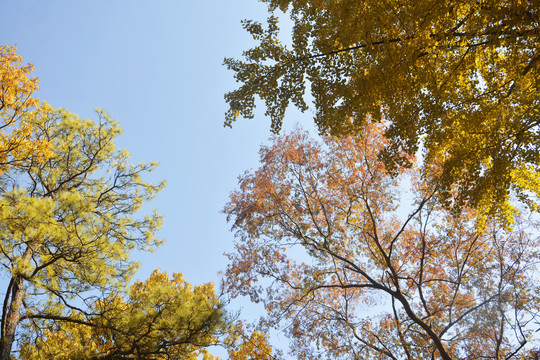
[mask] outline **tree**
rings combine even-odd
[[[533,210],[538,210],[540,152],[539,93],[540,26],[538,1],[471,0],[455,1],[423,0],[376,1],[264,0],[271,14],[266,28],[254,21],[245,21],[244,26],[258,42],[257,46],[244,52],[245,60],[225,59],[226,66],[233,71],[240,87],[224,95],[230,106],[224,123],[229,126],[240,116],[252,118],[256,95],[264,102],[275,133],[279,132],[287,108],[291,103],[303,111],[309,107],[306,92],[311,87],[316,122],[321,133],[334,135],[355,134],[362,130],[368,116],[377,119],[385,118],[390,124],[386,134],[390,141],[381,154],[389,170],[409,163],[403,153],[411,156],[423,148],[426,176],[433,161],[444,160],[442,176],[439,180],[442,187],[441,198],[456,209],[469,204],[484,214],[497,213],[510,222],[516,211],[509,201],[514,193]],[[291,45],[287,46],[278,27],[279,9],[291,17],[292,27]],[[457,190],[459,197],[451,195]]]
[[[0,172],[5,171],[9,164],[25,159],[31,156],[43,159],[50,155],[48,142],[44,139],[31,139],[32,133],[32,127],[30,123],[30,117],[46,111],[47,107],[39,102],[34,96],[34,92],[38,90],[38,79],[28,77],[33,70],[33,65],[22,65],[22,58],[15,53],[16,48],[11,46],[0,46],[0,155]]]
[[[90,317],[80,312],[68,321],[56,323],[53,331],[46,327],[42,335],[35,338],[34,342],[28,342],[22,349],[20,358],[28,360],[51,359],[127,359],[198,359],[201,354],[203,359],[213,359],[205,347],[215,344],[218,340],[216,336],[226,329],[223,319],[222,305],[216,296],[211,283],[193,287],[183,279],[182,274],[175,273],[172,280],[167,274],[155,270],[146,282],[137,282],[131,286],[127,299],[117,294],[112,294],[93,303]]]
[[[385,124],[368,124],[362,136],[334,138],[326,137],[321,145],[301,131],[273,138],[271,144],[260,149],[261,167],[244,174],[224,210],[238,237],[226,273],[226,283],[233,296],[244,295],[264,304],[268,313],[263,322],[272,325],[283,324],[292,341],[291,351],[300,359],[510,359],[525,355],[533,345],[540,321],[540,291],[538,279],[539,241],[536,223],[531,219],[517,218],[512,231],[489,217],[482,232],[475,226],[477,213],[471,208],[463,208],[460,214],[450,213],[436,198],[442,194],[438,184],[422,180],[419,170],[399,169],[399,176],[391,176],[378,155],[388,141],[384,135]],[[410,205],[402,189],[406,178],[411,181]]]
[[[31,141],[47,140],[52,146],[52,154],[45,162],[36,154],[11,165],[0,177],[0,264],[10,283],[6,286],[1,319],[0,359],[9,360],[14,340],[22,326],[38,335],[43,324],[49,326],[56,321],[78,321],[78,316],[100,297],[117,293],[127,282],[138,265],[128,257],[132,249],[149,250],[161,242],[155,235],[162,218],[156,213],[145,216],[136,215],[142,204],[162,188],[162,184],[156,185],[143,181],[142,176],[154,168],[155,164],[130,165],[127,152],[115,148],[114,140],[121,130],[104,112],[98,111],[99,121],[83,120],[64,110],[50,111],[36,116],[30,115],[22,121],[28,121],[33,130]]]

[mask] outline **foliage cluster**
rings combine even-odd
[[[361,132],[368,116],[388,121],[387,137],[390,143],[380,153],[390,171],[410,163],[402,153],[414,156],[421,147],[424,152],[424,172],[428,176],[433,161],[444,161],[443,172],[438,181],[448,206],[458,209],[467,204],[485,215],[495,213],[509,222],[516,211],[510,200],[512,193],[534,210],[538,209],[540,152],[539,99],[540,4],[536,1],[511,1],[501,0],[479,1],[400,0],[378,1],[262,0],[268,4],[270,15],[266,27],[255,21],[244,21],[244,26],[257,42],[257,46],[244,52],[245,60],[225,59],[226,66],[233,71],[240,86],[225,95],[229,107],[225,124],[230,126],[239,116],[252,118],[257,96],[264,102],[274,132],[280,131],[287,107],[292,104],[304,112],[309,104],[306,93],[310,88],[317,126],[322,134],[347,135]],[[291,46],[287,46],[279,30],[278,19],[289,15],[293,25]]]
[[[182,278],[182,274],[175,273],[171,280],[167,274],[156,271],[144,282],[136,282],[130,288],[127,299],[117,294],[112,293],[106,298],[95,301],[91,308],[91,312],[85,316],[79,313],[73,317],[74,321],[57,324],[55,328],[46,327],[40,335],[33,342],[27,341],[21,352],[21,358],[30,360],[49,359],[197,359],[213,359],[205,347],[218,342],[216,337],[224,328],[222,306],[215,294],[212,284],[193,287]]]
[[[29,121],[30,117],[35,116],[45,110],[46,106],[42,104],[33,95],[38,89],[38,79],[29,77],[33,69],[32,65],[22,65],[22,57],[16,54],[16,47],[3,45],[0,49],[0,162],[0,171],[4,171],[10,163],[20,161],[31,156],[39,156],[45,159],[49,154],[49,143],[44,139],[32,139],[32,127]]]

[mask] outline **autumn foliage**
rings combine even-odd
[[[3,274],[8,280],[5,285],[1,319],[0,360],[9,359],[15,338],[24,330],[39,336],[40,328],[59,320],[69,322],[72,318],[72,310],[81,308],[81,303],[89,305],[97,294],[106,294],[117,291],[130,279],[138,265],[128,257],[134,249],[150,250],[162,241],[155,236],[162,219],[156,212],[145,215],[137,214],[143,203],[153,197],[164,185],[145,182],[142,177],[154,168],[157,164],[130,164],[128,152],[116,149],[114,140],[121,131],[117,123],[103,112],[98,112],[98,121],[83,119],[65,110],[53,110],[26,119],[32,128],[32,139],[46,139],[53,145],[51,156],[45,161],[38,155],[12,163],[0,176],[0,260]]]
[[[35,96],[38,79],[30,77],[33,65],[24,65],[12,46],[0,46],[0,55],[0,251],[1,272],[5,278],[0,323],[0,360],[10,360],[14,355],[27,360],[52,359],[148,359],[214,359],[207,348],[217,343],[228,329],[223,306],[211,283],[193,286],[183,279],[182,274],[174,273],[172,278],[157,270],[144,282],[138,281],[127,287],[139,264],[130,257],[134,250],[151,251],[163,241],[156,237],[162,218],[156,211],[145,215],[140,212],[142,206],[164,187],[164,182],[154,184],[143,179],[158,163],[131,164],[128,151],[115,148],[115,139],[121,132],[119,125],[101,109],[96,111],[97,120],[83,119],[68,111],[42,104]]]
[[[127,295],[114,293],[95,301],[87,312],[77,312],[65,321],[59,321],[53,326],[46,327],[42,335],[26,343],[21,350],[21,358],[28,360],[53,359],[126,359],[187,359],[214,359],[205,348],[218,342],[217,336],[225,330],[222,306],[215,293],[212,284],[192,286],[184,280],[182,274],[174,273],[172,279],[165,273],[155,270],[145,282],[137,281],[130,288]]]
[[[280,132],[289,105],[302,110],[313,109],[313,119],[321,133],[334,135],[355,134],[361,131],[368,114],[377,119],[384,117],[391,123],[386,134],[390,141],[383,151],[386,165],[393,168],[407,164],[407,159],[400,156],[403,151],[413,157],[420,148],[425,151],[424,162],[427,167],[440,156],[445,160],[440,185],[446,192],[443,197],[458,189],[458,196],[446,205],[473,207],[483,214],[497,214],[508,221],[515,215],[511,194],[519,194],[521,201],[535,211],[539,209],[540,124],[538,118],[540,107],[539,95],[540,73],[540,4],[536,1],[517,1],[366,0],[321,1],[317,0],[261,0],[268,5],[269,17],[265,24],[250,20],[243,22],[244,27],[253,37],[256,44],[243,52],[242,59],[225,59],[225,64],[234,74],[239,86],[224,95],[230,106],[225,116],[225,124],[229,126],[240,117],[253,118],[255,106],[264,105],[273,132]],[[292,23],[290,34],[280,28],[280,19]]]
[[[249,331],[244,325],[242,321],[238,321],[232,324],[224,341],[228,354],[230,360],[272,360],[277,358],[273,355],[273,350],[269,343],[268,336],[260,331],[254,330]]]
[[[506,359],[525,354],[534,344],[535,332],[538,328],[540,305],[537,268],[539,258],[536,222],[522,215],[511,232],[489,217],[482,232],[476,225],[477,212],[466,207],[458,214],[450,213],[440,205],[440,188],[437,183],[422,181],[418,170],[400,171],[397,176],[391,176],[377,154],[386,143],[383,124],[368,123],[362,135],[338,138],[324,138],[321,144],[302,131],[275,137],[260,150],[261,167],[243,175],[224,210],[237,236],[235,253],[229,254],[230,264],[226,272],[227,285],[234,296],[244,295],[264,304],[267,311],[263,323],[284,328],[292,340],[291,351],[300,359],[336,358],[340,359]],[[405,191],[403,184],[410,184],[410,192]]]
[[[33,95],[38,89],[38,79],[30,76],[34,68],[30,64],[22,66],[22,57],[16,54],[16,48],[11,46],[0,46],[0,171],[4,171],[9,164],[27,158],[31,156],[45,158],[50,155],[49,144],[45,139],[31,139],[32,127],[30,123],[30,118],[44,112],[47,108]]]

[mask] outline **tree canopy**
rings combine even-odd
[[[34,155],[13,164],[0,176],[0,264],[5,275],[10,279],[5,291],[1,321],[0,359],[8,359],[21,322],[37,334],[44,323],[62,319],[69,322],[72,313],[92,304],[97,296],[117,291],[127,283],[138,265],[128,257],[133,249],[150,250],[162,241],[155,236],[162,218],[156,213],[144,216],[136,214],[146,200],[151,199],[164,184],[152,184],[143,180],[143,176],[154,168],[155,164],[130,165],[128,152],[115,149],[114,139],[121,131],[116,122],[103,112],[98,112],[99,121],[83,120],[65,110],[53,110],[37,115],[29,114],[28,121],[32,129],[32,141],[44,139],[52,145],[52,155],[45,161]]]
[[[42,336],[36,337],[33,342],[27,342],[21,352],[21,358],[28,360],[51,359],[67,360],[76,359],[96,360],[115,359],[187,359],[210,359],[214,359],[205,348],[218,342],[217,336],[226,330],[222,305],[216,296],[212,283],[193,287],[183,279],[182,274],[175,273],[171,280],[167,274],[156,271],[144,282],[135,282],[130,288],[126,299],[120,294],[110,294],[106,298],[98,300],[93,304],[89,316],[82,313],[72,314],[73,321],[56,323],[52,331],[50,326],[44,330]]]
[[[540,20],[539,1],[443,1],[433,0],[381,1],[261,0],[268,5],[270,15],[266,27],[256,21],[245,21],[244,26],[259,44],[244,52],[245,60],[225,59],[226,66],[233,71],[240,87],[224,95],[230,106],[224,123],[229,126],[239,117],[252,118],[257,96],[264,102],[274,132],[279,132],[288,106],[293,105],[304,111],[312,99],[315,112],[315,121],[322,134],[340,135],[361,133],[367,117],[387,120],[388,145],[381,152],[389,171],[408,163],[407,157],[423,150],[425,176],[431,176],[429,168],[433,162],[443,161],[443,172],[438,181],[442,189],[442,200],[456,209],[468,204],[485,214],[497,213],[509,221],[515,212],[510,200],[513,193],[533,210],[538,210],[540,152],[539,99]],[[280,33],[277,19],[287,16],[292,20],[292,36]],[[311,89],[311,98],[305,93]]]
[[[385,124],[368,123],[361,136],[333,138],[327,137],[320,144],[301,131],[276,137],[260,150],[261,167],[243,175],[224,210],[233,225],[237,240],[225,275],[229,291],[235,296],[244,295],[264,304],[267,311],[263,323],[283,328],[292,340],[291,351],[300,359],[509,359],[527,355],[529,350],[537,345],[537,332],[540,327],[540,291],[538,279],[539,245],[538,224],[523,211],[510,231],[495,219],[488,217],[482,232],[476,226],[477,212],[472,208],[465,208],[457,215],[440,205],[441,190],[436,184],[423,180],[418,169],[399,169],[398,176],[391,176],[378,155],[389,140],[384,137]],[[412,184],[411,194],[405,194],[401,184],[407,180]]]
[[[16,350],[21,359],[78,359],[82,360],[131,359],[215,359],[208,350],[209,345],[223,345],[234,359],[262,359],[261,352],[269,359],[271,349],[262,333],[248,333],[225,314],[223,300],[216,294],[212,283],[194,286],[185,281],[179,272],[170,277],[156,269],[145,282],[138,281],[127,287],[139,264],[130,258],[133,250],[151,251],[163,241],[155,236],[161,224],[161,216],[156,212],[146,215],[139,213],[143,204],[161,190],[165,183],[153,184],[144,180],[144,176],[155,168],[157,164],[130,164],[128,151],[116,149],[115,139],[121,132],[118,124],[102,111],[97,111],[98,121],[82,119],[66,110],[49,108],[46,112],[29,114],[25,120],[33,131],[29,141],[44,140],[51,144],[51,152],[45,162],[40,154],[32,154],[11,164],[0,176],[0,262],[5,276],[9,278],[2,307],[0,347],[0,359],[7,360],[13,355],[14,341],[19,340]]]

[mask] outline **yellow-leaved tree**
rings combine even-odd
[[[4,45],[0,47],[0,172],[5,171],[9,164],[24,160],[31,156],[43,159],[50,155],[49,144],[45,139],[32,137],[31,117],[36,116],[45,111],[47,107],[41,103],[34,95],[38,88],[38,78],[29,77],[33,69],[33,65],[22,65],[22,57],[16,54],[16,47]]]
[[[196,358],[198,354],[206,354],[205,347],[214,344],[224,324],[221,304],[210,284],[192,287],[176,273],[171,280],[166,274],[156,272],[145,282],[136,282],[127,293],[125,289],[138,265],[130,258],[131,251],[151,250],[162,242],[156,236],[162,217],[155,212],[147,215],[138,213],[144,202],[152,198],[164,185],[145,182],[144,177],[156,164],[130,164],[128,151],[116,149],[114,140],[121,131],[117,123],[102,111],[98,111],[98,121],[82,119],[66,110],[50,110],[43,113],[25,115],[20,121],[27,122],[32,130],[29,140],[45,139],[52,145],[51,154],[44,162],[40,155],[32,154],[11,164],[0,176],[0,263],[4,277],[9,280],[5,285],[0,324],[0,360],[9,360],[15,348],[23,358],[124,359]],[[13,345],[17,338],[21,341],[18,347]]]
[[[75,311],[66,322],[57,317],[58,321],[45,327],[41,336],[30,335],[21,350],[21,359],[32,360],[52,359],[65,360],[77,359],[94,360],[119,359],[150,359],[155,360],[164,359],[214,359],[206,347],[216,343],[219,337],[226,329],[223,319],[222,305],[216,296],[212,283],[193,287],[183,279],[182,274],[175,273],[171,280],[167,274],[155,270],[145,282],[136,281],[130,288],[126,297],[113,293],[94,302],[89,310],[85,312]]]
[[[266,27],[254,21],[245,21],[244,26],[259,44],[244,52],[245,60],[225,59],[226,66],[233,71],[240,87],[224,95],[230,106],[224,123],[229,126],[240,116],[252,118],[257,96],[263,101],[275,132],[280,130],[287,107],[292,104],[304,111],[312,99],[305,94],[310,88],[315,112],[315,121],[321,133],[334,135],[355,134],[361,131],[368,115],[375,119],[385,118],[389,126],[386,135],[390,141],[381,152],[389,171],[409,162],[402,154],[414,155],[422,147],[424,151],[424,176],[431,176],[430,167],[433,162],[443,162],[443,171],[437,180],[441,187],[441,200],[458,210],[465,205],[472,206],[483,214],[497,213],[510,222],[515,211],[509,199],[514,193],[533,210],[538,210],[540,152],[540,4],[537,0],[521,1],[492,0],[488,1],[392,0],[261,0],[268,4],[270,15]],[[292,35],[280,33],[277,19],[287,16],[292,22]]]

